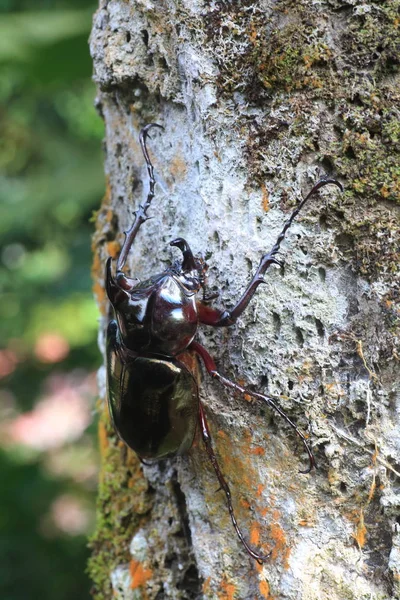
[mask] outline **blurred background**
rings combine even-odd
[[[99,207],[104,188],[101,146],[103,126],[93,107],[95,89],[91,79],[92,67],[87,43],[96,2],[80,0],[0,0],[0,131],[0,481],[0,600],[89,600],[90,583],[85,573],[87,554],[87,538],[94,526],[94,509],[98,462],[94,417],[96,397],[95,371],[101,361],[96,344],[98,314],[92,295],[90,241],[93,211]]]

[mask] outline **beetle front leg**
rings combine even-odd
[[[276,258],[278,252],[287,232],[294,220],[310,197],[321,188],[329,184],[336,185],[343,192],[343,188],[339,181],[332,179],[322,179],[311,190],[307,196],[302,200],[285,223],[281,232],[278,237],[276,242],[270,252],[262,256],[261,260],[255,273],[242,296],[232,310],[224,310],[212,309],[206,306],[199,304],[199,318],[202,323],[215,326],[228,326],[234,324],[247,307],[255,293],[258,286],[265,282],[264,276],[269,267],[273,264],[282,265],[281,261]]]
[[[215,454],[213,449],[211,436],[204,409],[201,403],[199,403],[199,416],[202,438],[209,458],[211,462],[219,482],[221,488],[225,494],[228,508],[234,528],[241,542],[250,556],[256,560],[260,565],[269,558],[269,555],[262,555],[251,548],[246,541],[242,532],[238,524],[235,516],[231,499],[231,494],[229,486],[224,477],[221,471]]]
[[[309,466],[307,469],[298,471],[304,475],[308,473],[314,468],[316,468],[315,458],[311,450],[303,433],[299,430],[295,424],[277,404],[271,397],[253,391],[243,387],[235,382],[227,378],[218,372],[215,362],[205,348],[196,342],[192,342],[188,348],[199,355],[203,362],[208,373],[214,378],[218,379],[222,385],[242,394],[254,397],[262,401],[277,412],[295,431],[302,441],[309,458]]]
[[[128,231],[125,232],[125,238],[123,246],[117,262],[117,277],[118,283],[124,283],[125,275],[121,272],[124,266],[130,249],[140,227],[148,218],[146,214],[149,207],[154,196],[155,181],[154,174],[154,169],[149,156],[146,145],[146,138],[147,140],[149,130],[153,127],[163,128],[162,126],[156,123],[152,123],[145,126],[140,132],[140,145],[146,162],[149,179],[149,192],[144,205],[140,205],[138,210],[135,213],[135,221]]]

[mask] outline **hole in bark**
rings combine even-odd
[[[176,553],[175,554],[174,552],[169,554],[165,557],[164,564],[165,568],[169,569],[167,570],[172,570],[172,565],[178,561],[178,557]]]
[[[191,533],[189,525],[189,521],[187,512],[185,495],[184,494],[179,483],[176,478],[176,473],[172,483],[173,489],[176,499],[178,512],[181,520],[183,533],[187,540],[188,545],[191,547],[192,543]]]
[[[276,338],[279,337],[281,330],[281,321],[280,317],[277,313],[273,313],[272,318],[273,316],[273,321],[274,333]]]
[[[318,335],[322,338],[323,338],[325,334],[325,330],[322,321],[317,318],[315,318],[315,323]]]
[[[334,166],[332,161],[330,157],[326,156],[322,159],[321,164],[322,168],[325,170],[326,174],[329,174],[333,172],[334,170]]]
[[[319,218],[319,224],[321,229],[323,230],[327,230],[327,217],[325,214],[321,214]]]
[[[294,383],[293,382],[289,380],[288,383],[288,388],[291,392],[292,391],[294,387]]]
[[[147,30],[142,30],[142,38],[144,43],[147,48],[148,46],[149,38],[149,34]]]
[[[336,236],[336,242],[339,247],[349,248],[352,247],[353,243],[352,237],[347,234],[343,233]]]
[[[350,145],[345,152],[345,156],[350,159],[355,159],[356,157],[355,153],[352,147]]]
[[[185,597],[195,600],[201,597],[198,595],[202,588],[197,567],[192,563],[186,571],[182,582],[177,584],[177,588],[185,591],[187,595]]]
[[[304,336],[300,328],[296,328],[295,330],[297,343],[302,347],[304,344]]]
[[[129,31],[127,32],[126,33],[126,41],[128,44],[131,40],[131,35]]]
[[[324,268],[323,267],[319,267],[318,270],[318,274],[321,281],[322,282],[324,283],[326,280],[326,272]]]

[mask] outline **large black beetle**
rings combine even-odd
[[[108,297],[114,309],[116,318],[109,323],[107,334],[107,382],[109,407],[116,430],[122,439],[143,459],[160,459],[182,454],[191,447],[198,424],[209,456],[226,499],[231,518],[237,534],[250,556],[262,563],[268,557],[249,547],[238,525],[234,514],[229,487],[221,472],[213,449],[204,409],[199,401],[197,383],[191,364],[190,356],[194,354],[200,357],[208,373],[223,385],[235,391],[261,400],[280,414],[291,426],[302,440],[309,458],[309,467],[302,473],[308,473],[315,465],[314,456],[303,434],[281,409],[273,398],[244,388],[220,374],[211,356],[195,339],[199,323],[219,327],[233,325],[248,305],[270,265],[282,265],[276,256],[287,231],[303,206],[316,191],[325,185],[333,184],[342,189],[341,183],[333,179],[321,179],[300,203],[286,222],[271,251],[262,256],[257,270],[237,304],[230,311],[212,308],[205,292],[205,274],[207,266],[203,260],[194,257],[187,242],[180,237],[170,243],[182,250],[183,258],[182,264],[172,266],[162,273],[138,284],[123,272],[128,253],[140,227],[147,219],[147,211],[154,196],[155,182],[153,168],[146,145],[149,130],[160,125],[151,122],[140,131],[140,142],[147,167],[150,183],[146,202],[136,211],[133,225],[125,234],[125,241],[117,261],[115,277],[112,273],[112,258],[107,259],[105,284]],[[202,298],[196,296],[203,289]]]

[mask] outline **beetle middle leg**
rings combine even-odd
[[[311,450],[303,433],[299,430],[295,424],[277,404],[271,397],[253,391],[243,387],[235,382],[227,378],[218,372],[215,362],[206,349],[197,342],[192,342],[189,349],[194,351],[202,360],[208,373],[214,378],[218,379],[222,385],[240,393],[243,395],[249,395],[262,401],[277,412],[295,431],[302,441],[309,458],[309,465],[307,469],[298,471],[301,473],[306,474],[310,472],[312,468],[316,468],[315,458]]]
[[[342,184],[334,179],[322,179],[316,183],[308,194],[298,205],[284,225],[283,228],[270,252],[263,255],[256,271],[239,301],[231,310],[221,310],[212,308],[205,305],[200,302],[198,304],[199,318],[202,323],[214,326],[228,326],[234,324],[247,307],[255,293],[258,286],[265,282],[264,276],[269,267],[274,264],[282,266],[282,262],[276,258],[281,244],[285,237],[286,233],[292,224],[294,220],[310,197],[315,194],[318,190],[326,185],[331,184],[336,185],[343,192]]]

